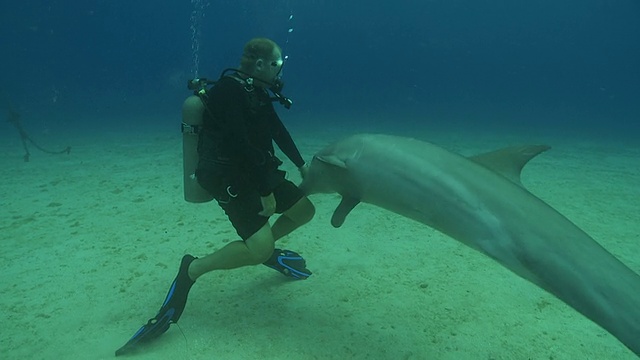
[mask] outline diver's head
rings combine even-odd
[[[283,62],[281,48],[272,40],[265,38],[254,38],[245,44],[243,53],[240,64],[240,70],[254,78],[256,80],[254,84],[261,87],[270,87],[278,78],[282,68]]]

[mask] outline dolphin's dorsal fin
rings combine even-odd
[[[526,165],[526,163],[539,154],[549,149],[551,146],[543,145],[523,145],[504,148],[499,150],[470,157],[469,159],[486,167],[502,175],[513,182],[522,187],[520,176],[522,168]]]
[[[331,224],[336,228],[342,226],[347,216],[351,211],[356,206],[361,202],[357,198],[347,196],[343,196],[342,200],[335,210],[333,215],[331,219]]]

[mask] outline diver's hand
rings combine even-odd
[[[272,216],[275,212],[276,208],[276,201],[274,196],[272,192],[271,194],[267,195],[268,196],[261,197],[261,202],[263,210],[259,212],[259,215],[263,216],[268,217]]]
[[[308,173],[309,169],[309,167],[308,163],[305,162],[302,166],[298,168],[301,178],[304,179]]]

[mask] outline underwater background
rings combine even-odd
[[[1,359],[109,359],[157,309],[184,253],[204,256],[238,237],[216,203],[188,204],[183,197],[181,109],[191,77],[217,78],[223,69],[237,66],[243,45],[252,37],[268,37],[280,44],[286,57],[283,94],[295,101],[290,110],[275,106],[306,160],[329,143],[354,133],[373,132],[411,136],[463,155],[473,155],[517,144],[549,144],[552,148],[525,166],[522,182],[529,191],[568,218],[636,273],[640,273],[640,32],[640,3],[636,0],[597,1],[451,0],[349,1],[305,0],[77,1],[28,0],[0,3],[0,304],[4,312],[0,344]],[[371,205],[360,204],[340,230],[329,225],[339,197],[322,193],[310,197],[317,210],[314,220],[277,244],[301,252],[314,274],[308,281],[291,283],[261,266],[209,273],[193,289],[180,323],[132,358],[141,359],[578,359],[631,359],[638,358],[616,338],[550,294],[510,272],[491,259],[426,226]],[[68,155],[44,154],[29,142],[30,162],[25,162],[22,134],[48,150],[72,149]],[[294,166],[284,161],[292,182],[301,181]]]
[[[0,4],[0,29],[3,53],[0,80],[2,93],[23,116],[24,125],[33,131],[62,132],[118,130],[121,126],[143,128],[177,128],[181,100],[189,94],[185,82],[196,75],[216,79],[223,69],[236,66],[244,43],[252,37],[267,36],[279,43],[289,58],[284,68],[285,93],[295,101],[294,110],[284,116],[296,116],[296,124],[320,126],[366,123],[382,128],[455,125],[460,128],[509,128],[613,136],[638,136],[640,107],[640,3],[634,0],[508,1],[504,0],[452,1],[340,1],[318,0],[296,1],[214,1],[198,0],[174,2],[138,1],[30,1]],[[10,126],[2,122],[2,137],[15,137]],[[396,119],[410,115],[419,123],[404,123]]]

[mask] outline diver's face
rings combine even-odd
[[[257,77],[267,82],[272,83],[276,80],[281,71],[283,63],[282,55],[280,50],[274,48],[274,50],[270,57],[263,59],[258,59],[256,66],[256,77]],[[270,84],[262,84],[267,86]]]

